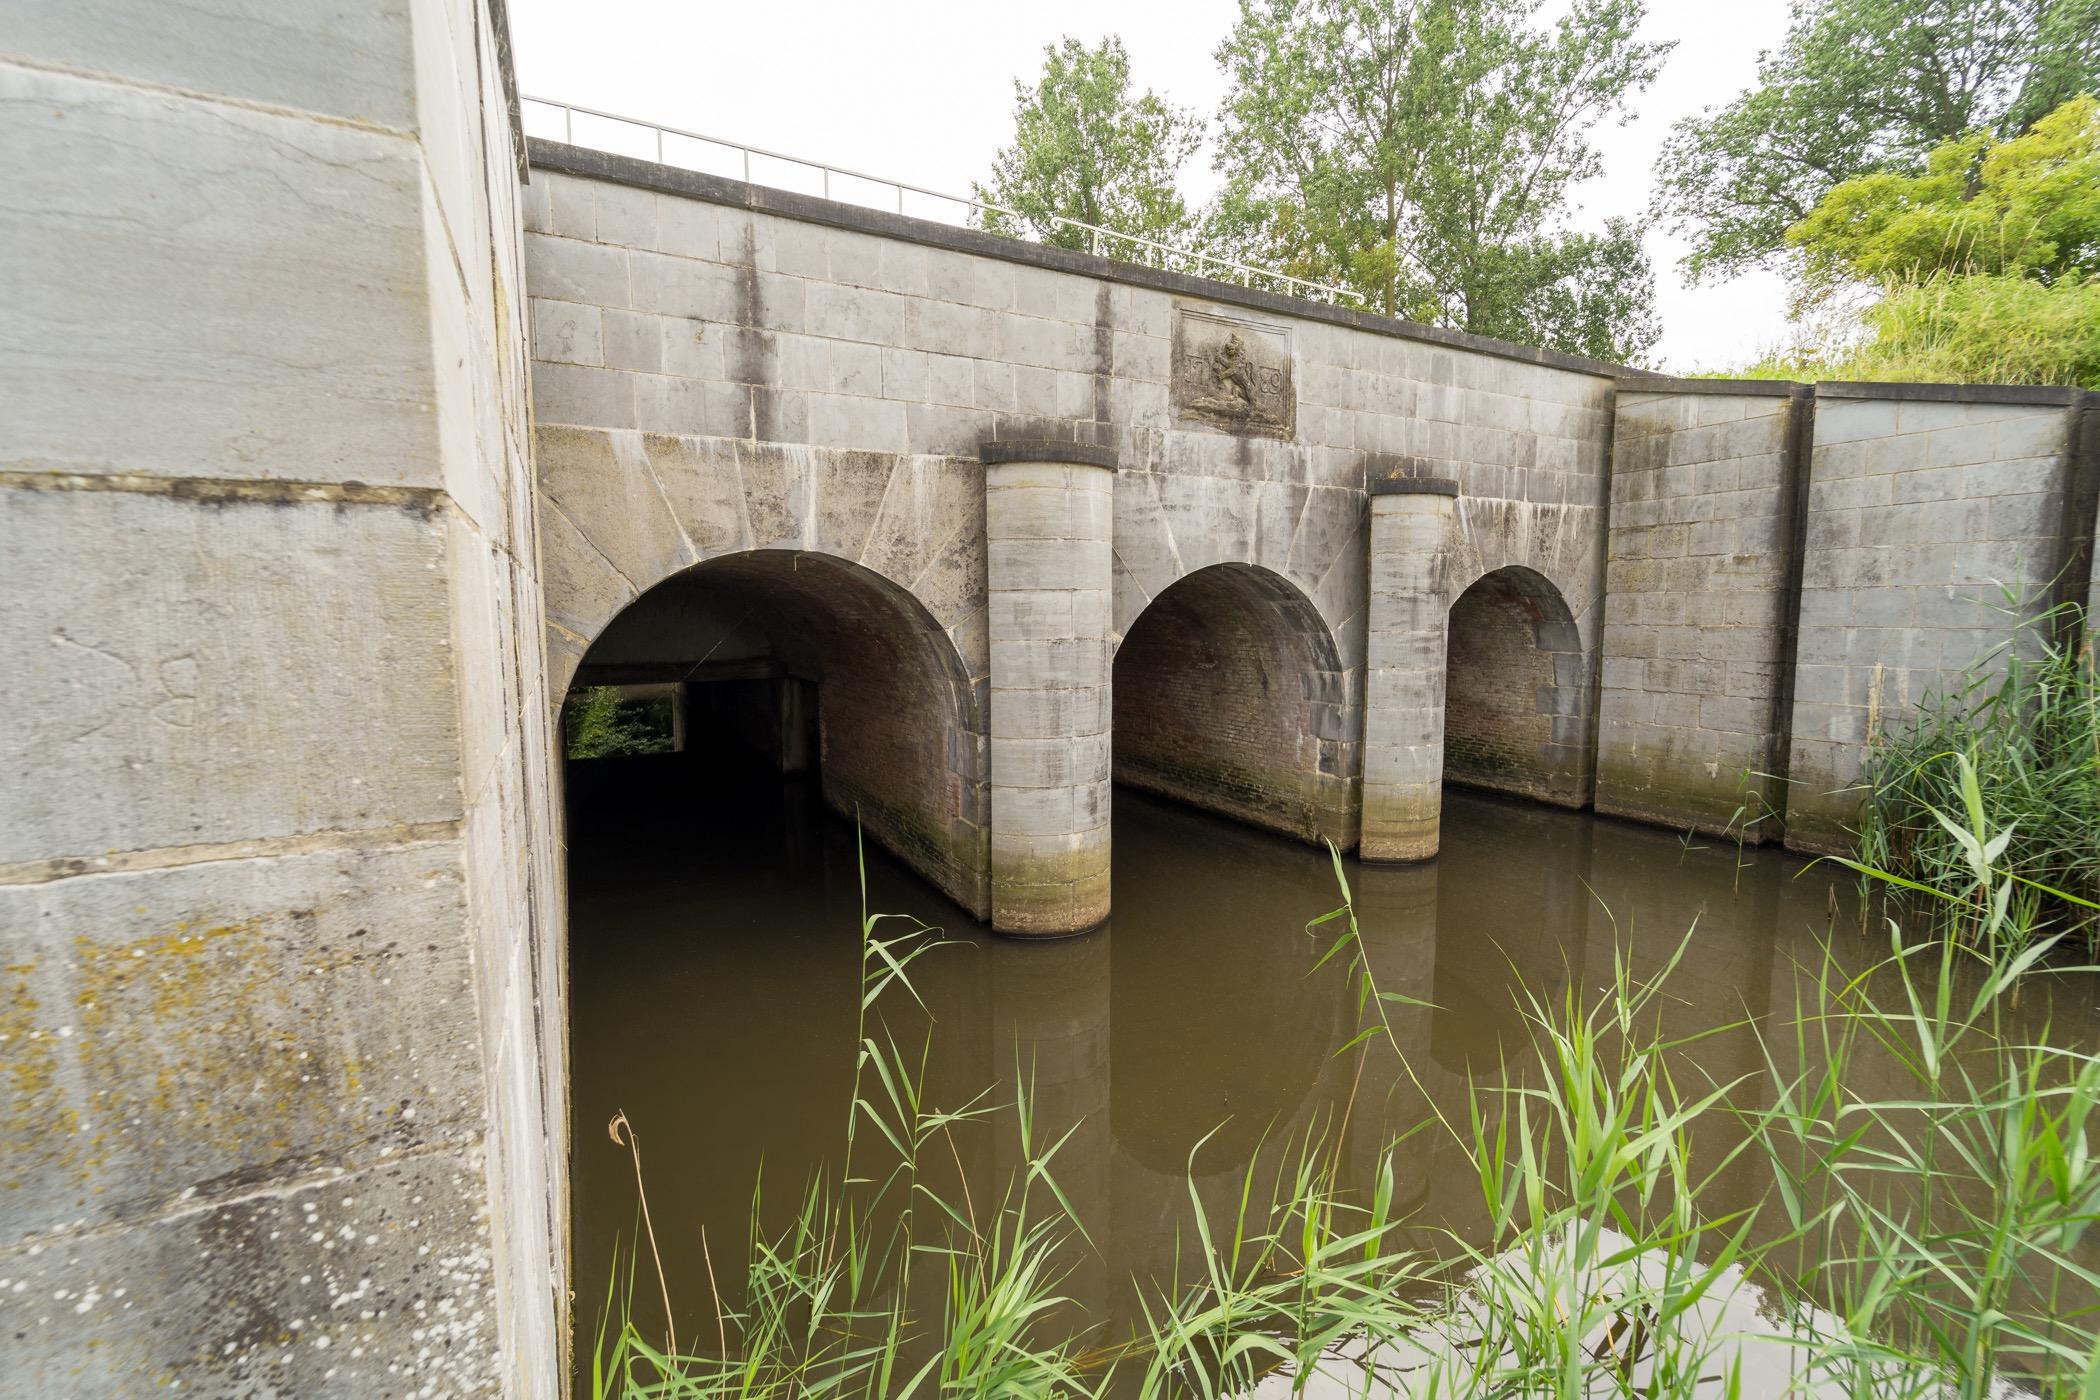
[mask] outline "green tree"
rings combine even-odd
[[[2079,96],[2036,122],[2026,134],[2002,141],[1980,133],[1947,143],[1928,155],[1922,174],[1875,173],[1839,184],[1786,237],[1802,255],[1806,290],[1812,298],[1865,284],[1875,296],[1857,315],[1861,335],[1795,368],[1797,377],[2100,385],[2100,102]]]
[[[628,701],[616,686],[593,686],[570,703],[566,710],[568,757],[575,759],[669,753],[673,748],[671,702],[667,696],[641,701]]]
[[[1797,0],[1781,49],[1760,57],[1758,84],[1727,104],[1678,123],[1659,160],[1656,211],[1694,239],[1686,266],[1693,276],[1730,275],[1780,259],[1787,247],[1786,230],[1808,217],[1833,187],[1879,170],[1917,173],[1935,148],[1978,132],[2010,138],[2100,78],[2100,0]]]
[[[1238,23],[1217,54],[1233,85],[1223,107],[1219,166],[1227,182],[1209,223],[1212,237],[1244,257],[1308,279],[1349,285],[1379,311],[1469,331],[1609,358],[1634,359],[1654,341],[1652,278],[1635,229],[1619,220],[1591,233],[1566,229],[1571,189],[1600,168],[1589,134],[1652,79],[1668,46],[1638,41],[1641,0],[1575,0],[1552,25],[1539,23],[1539,0],[1242,0]]]
[[[1032,87],[1016,81],[1015,138],[997,153],[989,182],[975,186],[976,198],[1014,212],[1012,218],[991,210],[979,213],[982,227],[1013,236],[1028,232],[1047,244],[1074,249],[1092,248],[1091,235],[1054,221],[1061,217],[1173,245],[1188,241],[1193,221],[1175,183],[1181,168],[1202,140],[1203,124],[1195,115],[1167,103],[1150,90],[1133,96],[1129,58],[1119,38],[1110,36],[1091,48],[1068,36],[1059,46],[1047,46],[1041,81]],[[1155,261],[1132,246],[1105,241],[1099,251],[1131,260]]]
[[[1848,279],[1882,283],[1920,280],[1938,274],[2028,277],[2047,286],[2100,273],[2100,102],[2086,95],[2065,103],[2017,137],[2002,141],[1982,132],[1948,142],[1929,153],[1922,173],[1878,172],[1841,183],[1786,234],[1789,243],[1802,251],[1812,284],[1826,285]]]

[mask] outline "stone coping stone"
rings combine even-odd
[[[2085,402],[2089,391],[2075,387],[2020,385],[1984,385],[1892,382],[1887,383],[1820,381],[1814,387],[1819,398],[2043,405],[2048,406],[2077,406]]]
[[[1618,386],[1621,393],[1689,394],[1746,397],[1787,397],[1806,387],[1794,381],[1763,379],[1692,378],[1658,375],[1635,374],[1622,377]]]
[[[1114,448],[1067,440],[1030,437],[1026,438],[987,438],[980,443],[979,455],[981,464],[988,466],[1005,463],[1043,463],[1094,466],[1114,470],[1119,464]]]
[[[1627,366],[1250,288],[822,198],[534,137],[528,140],[529,162],[537,170],[603,180],[754,211],[1194,298],[1244,307],[1613,380],[1635,373]]]
[[[1362,462],[1368,492],[1373,495],[1414,494],[1440,494],[1456,497],[1459,493],[1456,479],[1434,474],[1428,461],[1410,455],[1380,452],[1365,452]]]
[[[1373,496],[1416,494],[1442,495],[1456,498],[1460,494],[1458,482],[1453,478],[1410,475],[1371,477],[1367,482],[1367,492]]]

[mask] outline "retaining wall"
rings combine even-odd
[[[346,8],[118,4],[15,7],[0,76],[0,215],[11,271],[0,326],[9,392],[0,515],[9,580],[0,612],[8,796],[0,810],[0,1264],[1,1394],[81,1394],[555,1393],[562,1385],[566,1133],[559,923],[542,650],[534,531],[514,143],[502,20],[475,0],[402,0]]]

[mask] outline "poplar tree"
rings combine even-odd
[[[1295,276],[1352,287],[1375,310],[1443,326],[1615,360],[1636,360],[1656,339],[1652,274],[1635,227],[1616,219],[1589,230],[1573,228],[1574,188],[1600,170],[1591,135],[1600,123],[1624,116],[1626,100],[1651,82],[1669,45],[1640,41],[1641,0],[1573,0],[1548,24],[1537,0],[1241,0],[1239,21],[1216,55],[1232,83],[1221,114],[1220,169],[1227,180],[1207,227],[1214,243]]]
[[[1041,80],[1033,86],[1016,81],[1015,138],[997,153],[990,181],[975,186],[976,198],[1012,211],[1017,218],[987,210],[979,215],[980,226],[1012,236],[1027,234],[1054,246],[1090,250],[1094,241],[1088,233],[1055,222],[1058,216],[1169,244],[1186,244],[1194,223],[1176,184],[1181,168],[1202,141],[1202,120],[1148,90],[1134,94],[1128,55],[1118,37],[1110,36],[1091,48],[1072,38],[1046,48]],[[1128,260],[1155,261],[1132,245],[1109,240],[1098,251]]]

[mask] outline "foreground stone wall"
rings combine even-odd
[[[555,1393],[561,1382],[563,1092],[544,712],[536,626],[540,612],[528,471],[515,161],[500,24],[481,5],[419,0],[333,12],[296,8],[253,17],[147,4],[20,10],[1,69],[0,209],[15,287],[0,311],[0,353],[11,386],[0,516],[13,581],[0,612],[9,801],[0,805],[0,959],[8,968],[0,1056],[0,1327],[9,1338],[0,1394],[121,1395],[172,1385],[197,1393]]]

